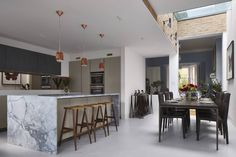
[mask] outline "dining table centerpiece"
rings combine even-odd
[[[180,92],[185,94],[186,100],[188,100],[193,101],[198,99],[198,90],[197,92],[198,87],[197,85],[191,84],[186,84],[181,87],[179,89]]]

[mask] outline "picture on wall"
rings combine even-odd
[[[227,49],[227,79],[229,80],[234,78],[234,41],[231,41],[231,42],[228,48]]]
[[[21,83],[21,74],[17,73],[3,72],[2,75],[2,84],[5,85],[20,85]]]

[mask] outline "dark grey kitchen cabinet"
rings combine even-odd
[[[37,66],[36,62],[37,58],[37,57],[33,52],[21,49],[11,47],[7,47],[6,56],[6,62],[7,60],[6,67],[6,71],[10,71],[24,73],[34,73],[35,70]]]
[[[61,63],[56,62],[55,56],[48,55],[31,51],[13,47],[2,45],[0,45],[0,70],[3,71],[12,72],[16,72],[30,74],[51,75],[61,75]]]
[[[45,74],[60,75],[61,73],[61,63],[58,63],[55,58],[56,57],[48,55],[42,54],[38,54],[37,59],[37,63],[38,65],[36,71],[41,74]]]
[[[0,70],[3,70],[5,68],[6,64],[6,47],[4,45],[0,45]]]

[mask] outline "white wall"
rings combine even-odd
[[[227,32],[224,32],[222,36],[222,89],[223,91],[227,91],[228,87],[228,83],[226,75],[226,70],[227,66],[226,68],[227,62],[227,55],[226,57],[227,51],[227,45],[228,47],[227,38]]]
[[[169,56],[169,90],[173,92],[175,98],[178,97],[179,97],[178,83],[179,79],[179,75],[178,70],[179,72],[179,51],[177,50],[178,51],[174,53]]]
[[[49,49],[34,45],[23,42],[18,41],[6,38],[0,37],[0,44],[6,45],[10,46],[24,49],[37,52],[46,54],[51,55],[55,55],[56,51],[57,50],[53,50]],[[61,64],[61,75],[64,76],[69,76],[69,67],[70,55],[68,53],[64,53],[64,60]]]
[[[222,41],[221,39],[217,39],[216,42],[216,77],[218,81],[222,82]]]
[[[227,42],[227,46],[229,45],[232,40],[234,40],[235,43],[236,41],[236,0],[232,0],[232,10],[229,10],[227,13],[227,35],[228,39]],[[229,117],[230,117],[236,126],[236,96],[235,98],[236,92],[236,77],[234,77],[234,79],[228,81],[228,90],[231,94],[231,97],[229,111]],[[236,55],[235,55],[234,56],[234,74],[236,74]],[[234,51],[234,55],[235,53]]]
[[[145,58],[141,55],[135,52],[131,49],[127,47],[123,49],[122,48],[121,55],[121,110],[122,118],[123,118],[127,119],[129,116],[130,105],[131,97],[135,90],[139,89],[141,90],[145,90],[145,75],[146,77],[145,70]]]

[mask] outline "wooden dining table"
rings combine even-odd
[[[218,112],[218,108],[217,103],[216,105],[213,101],[210,103],[205,103],[202,101],[198,100],[192,101],[184,99],[181,100],[167,101],[166,101],[162,104],[160,104],[159,109],[160,111],[163,108],[167,108],[184,109],[207,109],[205,110],[211,109],[215,110],[216,114],[216,150],[218,150],[218,121],[219,117]],[[161,142],[161,127],[159,124],[159,142]],[[161,118],[159,113],[159,122]]]

